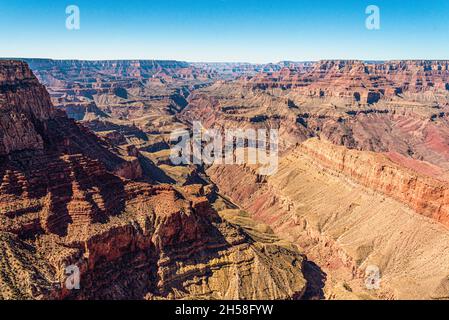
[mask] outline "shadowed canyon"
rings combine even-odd
[[[149,60],[86,61],[76,60],[21,59],[0,61],[0,299],[278,299],[449,299],[449,61],[396,61],[370,62],[352,60],[258,64],[234,63],[195,63]],[[278,168],[273,175],[260,175],[257,164],[174,164],[170,157],[174,144],[170,135],[177,130],[191,131],[195,122],[221,133],[230,129],[278,130]],[[67,267],[78,268],[80,283],[78,290],[67,289]],[[366,270],[375,266],[379,271],[376,289],[368,285]]]

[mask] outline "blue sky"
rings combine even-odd
[[[217,61],[276,62],[282,60],[313,60],[334,58],[375,60],[394,59],[438,59],[449,58],[449,0],[443,0],[340,0],[319,1],[285,0],[130,0],[125,1],[107,0],[0,0],[0,57],[44,57],[62,59],[173,59],[189,61]],[[81,10],[81,30],[70,31],[65,28],[66,6],[76,4]],[[365,28],[365,8],[371,4],[379,6],[381,15],[381,29],[372,31]]]

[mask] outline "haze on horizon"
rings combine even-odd
[[[280,2],[261,0],[163,0],[100,1],[74,0],[70,2],[49,0],[0,0],[0,35],[4,44],[0,49],[0,57],[96,60],[151,59],[174,60],[193,62],[237,62],[264,63],[284,61],[313,61],[325,59],[388,60],[413,59],[448,59],[449,45],[446,40],[449,27],[449,2],[444,0],[412,0],[405,3],[399,0],[348,0],[341,3],[328,0],[313,3],[303,0],[288,0]],[[79,6],[81,13],[81,30],[66,30],[65,23],[67,16],[64,9],[71,4]],[[380,9],[381,30],[368,30],[365,26],[366,15],[365,10],[368,5],[377,5]]]

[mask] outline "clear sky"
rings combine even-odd
[[[331,0],[327,1],[277,0],[130,0],[123,1],[108,0],[0,0],[0,57],[40,57],[60,59],[174,59],[188,61],[206,61],[275,62],[282,60],[357,59],[374,60],[397,59],[440,59],[449,58],[449,0],[443,0]],[[80,7],[81,29],[76,31],[70,31],[65,28],[67,6],[72,4]],[[365,10],[368,5],[377,5],[380,9],[380,30],[368,30],[365,26],[366,15]]]

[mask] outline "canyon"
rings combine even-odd
[[[305,142],[290,152],[281,159],[278,172],[261,182],[253,168],[236,166],[216,165],[208,169],[208,174],[222,192],[248,212],[257,220],[269,224],[277,235],[294,243],[327,273],[325,296],[337,299],[363,299],[370,298],[364,287],[364,271],[369,266],[378,266],[382,273],[382,284],[380,290],[375,291],[376,298],[387,299],[417,299],[444,298],[448,294],[439,287],[448,277],[447,268],[448,258],[446,210],[448,202],[447,183],[430,179],[395,164],[386,156],[370,152],[355,151],[313,138]],[[426,191],[426,185],[434,189]],[[434,205],[433,198],[440,202]]]
[[[263,65],[240,63],[196,63],[142,60],[93,61],[34,59],[0,60],[0,220],[1,254],[0,297],[6,299],[449,299],[449,61],[393,61],[371,62],[344,60],[309,62],[282,62]],[[279,133],[279,168],[273,175],[261,176],[254,164],[175,165],[169,160],[173,144],[169,135],[176,130],[191,130],[194,121],[209,129],[277,129]],[[81,271],[80,291],[65,288],[66,268],[75,265]],[[380,288],[373,290],[366,285],[366,269],[375,265],[380,271]]]
[[[2,61],[0,65],[0,85],[2,149],[0,199],[2,251],[1,259],[0,294],[3,299],[178,299],[186,298],[245,299],[271,298],[284,299],[302,296],[307,288],[301,269],[306,260],[294,247],[290,247],[274,237],[257,241],[248,233],[222,219],[209,203],[208,197],[213,197],[213,190],[204,190],[203,186],[175,186],[146,183],[140,163],[135,166],[128,165],[134,160],[121,154],[119,150],[67,117],[63,111],[52,106],[49,95],[24,62]],[[80,272],[80,290],[67,290],[65,283],[65,270],[74,265]],[[19,139],[14,139],[17,131],[21,134]]]

